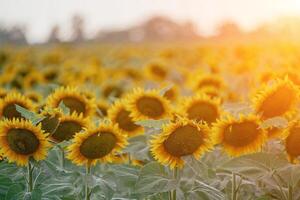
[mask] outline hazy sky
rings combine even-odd
[[[206,34],[211,34],[217,25],[223,21],[230,20],[234,20],[244,28],[249,29],[253,28],[257,23],[271,20],[282,15],[300,15],[300,0],[0,0],[0,23],[8,26],[14,24],[25,24],[28,31],[28,39],[32,42],[38,42],[46,39],[51,28],[54,24],[58,24],[62,26],[63,37],[67,37],[70,26],[69,22],[72,15],[76,13],[80,14],[85,18],[87,32],[91,37],[94,32],[100,29],[115,28],[121,29],[138,23],[156,14],[165,15],[180,21],[190,20],[196,24],[200,32]]]

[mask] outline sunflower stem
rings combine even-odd
[[[90,192],[89,183],[88,179],[89,181],[89,177],[91,170],[91,166],[88,162],[88,164],[86,164],[86,170],[85,185],[85,200],[90,200]]]
[[[173,172],[174,179],[177,181],[178,175],[178,169],[176,166]],[[172,193],[172,200],[176,200],[177,198],[176,189],[174,189]]]
[[[128,164],[131,165],[132,163],[132,159],[130,153],[128,153]]]
[[[60,150],[60,164],[62,169],[64,169],[65,165],[65,153],[63,147],[62,148],[59,144],[58,146]]]
[[[288,200],[293,200],[293,189],[291,185],[289,183],[288,188]]]
[[[31,164],[30,159],[28,162],[27,169],[28,175],[28,179],[27,184],[28,182],[27,186],[28,186],[27,188],[28,192],[32,192],[33,188],[33,166]]]
[[[235,200],[237,200],[237,195],[238,191],[236,185],[236,175],[233,171],[232,176],[232,198],[230,199]]]

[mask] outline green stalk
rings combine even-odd
[[[288,200],[293,200],[293,188],[289,183],[288,188]]]
[[[236,181],[236,175],[233,171],[232,176],[232,198],[230,199],[235,200],[237,200],[237,194],[238,190],[237,192]]]
[[[63,147],[62,148],[59,144],[58,147],[60,150],[60,164],[62,169],[64,169],[65,163],[65,153]]]
[[[27,181],[28,185],[27,185],[28,187],[27,188],[28,192],[32,192],[33,190],[33,168],[29,159],[27,167],[28,179],[28,183]]]
[[[174,179],[177,181],[178,175],[178,168],[176,167],[173,172]],[[172,195],[172,199],[175,200],[177,199],[176,188],[174,191],[173,189]]]
[[[88,185],[88,179],[91,171],[91,167],[89,163],[87,164],[86,165],[86,172],[85,187],[85,200],[90,200],[90,189]]]

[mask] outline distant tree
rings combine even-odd
[[[49,43],[58,43],[60,42],[59,35],[60,29],[58,25],[54,25],[51,30],[49,35],[48,42]]]
[[[27,44],[26,33],[25,35],[26,31],[25,27],[21,26],[14,26],[10,28],[0,28],[0,44],[13,44],[20,45]]]
[[[75,42],[80,42],[84,40],[84,18],[83,20],[82,16],[78,15],[74,15],[72,18],[72,41]]]

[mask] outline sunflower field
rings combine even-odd
[[[0,48],[0,155],[0,200],[98,200],[102,199],[127,200],[300,200],[300,126],[299,109],[300,79],[299,68],[300,46],[291,42],[277,42],[259,43],[216,43],[218,42],[175,44],[95,44],[79,45],[63,44],[50,46],[4,47]]]

